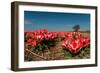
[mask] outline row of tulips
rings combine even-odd
[[[83,33],[77,32],[73,32],[69,33],[65,39],[64,43],[62,43],[62,47],[65,49],[68,49],[71,53],[75,54],[79,52],[81,48],[85,47],[90,45],[90,39],[88,38],[84,38],[82,34]]]
[[[57,33],[55,32],[49,32],[48,30],[44,29],[40,30],[38,30],[31,32],[25,32],[25,44],[28,45],[35,46],[33,47],[38,46],[36,45],[44,40],[52,40],[56,38],[57,37]]]
[[[64,41],[61,45],[63,49],[68,49],[71,53],[75,53],[79,52],[81,48],[88,46],[89,46],[90,42],[90,39],[88,38],[84,38],[82,34],[83,33],[77,32],[50,32],[46,29],[40,29],[42,30],[38,30],[31,32],[25,32],[25,45],[29,45],[35,47],[40,43],[45,40],[50,41],[50,40],[54,40],[56,38],[60,38],[58,37],[63,38],[64,38],[63,41]],[[51,43],[53,43],[52,41]]]

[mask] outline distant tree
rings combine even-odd
[[[75,32],[78,32],[80,28],[80,25],[74,25],[76,26],[72,27]]]

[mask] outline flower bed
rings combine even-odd
[[[34,53],[38,53],[37,54],[41,52],[41,53],[44,58],[44,52],[47,51],[48,51],[51,56],[53,51],[50,50],[52,49],[58,51],[60,49],[61,52],[60,53],[62,52],[65,57],[61,58],[63,59],[66,59],[66,56],[72,55],[76,56],[80,54],[79,52],[82,52],[83,49],[83,51],[88,49],[86,49],[87,47],[90,51],[89,45],[90,47],[90,38],[85,36],[80,32],[51,32],[46,29],[40,29],[42,30],[38,30],[30,32],[25,32],[25,41],[24,39],[25,43],[25,49],[27,49]],[[51,60],[51,58],[48,59]],[[60,58],[56,58],[59,59],[60,59]]]

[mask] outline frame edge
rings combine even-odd
[[[18,23],[17,25],[18,21],[18,16],[17,9],[18,11],[18,6],[16,2],[11,2],[11,70],[13,71],[17,71],[18,69],[18,49],[16,48],[19,48],[15,46],[19,46],[16,44],[18,43],[17,40],[17,36],[18,32],[16,27],[18,27]]]

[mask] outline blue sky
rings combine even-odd
[[[80,13],[82,14],[76,13],[65,13],[51,12],[46,12],[32,11],[24,11],[24,30],[27,31],[31,31],[39,29],[48,29],[50,31],[73,31],[72,27],[75,25],[79,24],[80,26],[80,30],[83,31],[90,30],[90,14],[84,14]]]

